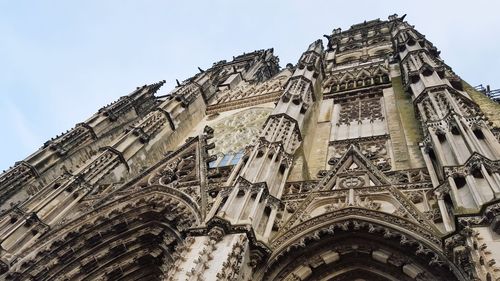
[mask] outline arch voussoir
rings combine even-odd
[[[183,193],[164,186],[152,186],[145,189],[119,197],[88,212],[54,229],[45,236],[50,238],[31,247],[25,256],[20,256],[16,266],[12,268],[6,276],[6,280],[29,280],[34,278],[38,280],[51,280],[56,277],[73,278],[89,278],[97,280],[104,278],[116,277],[128,275],[159,275],[163,261],[172,261],[171,256],[176,246],[184,240],[184,230],[197,225],[201,222],[201,215],[195,201]],[[154,264],[155,270],[151,271],[144,271],[141,267],[148,260]],[[119,269],[114,265],[119,265]]]
[[[363,264],[368,259],[356,260],[355,255],[364,255],[375,264],[369,266],[380,266],[380,263],[391,264],[395,267],[393,274],[381,280],[425,280],[435,278],[449,278],[444,280],[466,280],[461,271],[448,258],[443,250],[442,237],[438,233],[434,233],[408,220],[377,211],[358,208],[347,208],[342,210],[321,215],[302,222],[291,228],[281,235],[274,238],[271,242],[272,253],[269,259],[265,280],[287,280],[293,276],[303,274],[300,280],[305,280],[313,275],[317,278],[320,271],[315,268],[322,264],[352,259],[346,264],[353,265],[357,263]],[[297,253],[301,256],[322,257],[315,265],[308,260],[298,265],[290,265],[300,259]],[[389,263],[388,259],[397,259],[402,261]],[[334,272],[325,272],[321,274],[334,274]],[[331,245],[325,243],[330,240]],[[344,244],[344,248],[337,246]],[[315,245],[324,246],[315,248]]]

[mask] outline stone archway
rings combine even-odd
[[[358,281],[371,280],[447,280],[466,280],[464,273],[450,261],[442,251],[441,238],[431,239],[427,230],[409,221],[405,221],[406,224],[410,223],[414,226],[405,229],[389,222],[396,217],[388,217],[385,213],[386,220],[380,218],[374,219],[380,212],[364,210],[355,208],[346,208],[342,213],[334,214],[330,213],[302,223],[289,230],[291,235],[279,237],[272,241],[273,252],[265,269],[259,269],[260,275],[263,280],[346,280]],[[366,274],[360,274],[361,269]]]
[[[31,254],[21,257],[14,267],[7,273],[6,280],[136,280],[140,279],[161,280],[167,267],[175,259],[171,256],[184,239],[184,230],[200,223],[201,216],[195,203],[186,195],[169,187],[156,185],[130,192],[126,195],[101,206],[52,231],[46,235],[47,241],[41,241],[26,252]]]

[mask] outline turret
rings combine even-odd
[[[478,208],[483,204],[496,198],[500,195],[500,176],[490,164],[489,160],[498,160],[500,156],[500,146],[479,108],[471,99],[468,93],[464,90],[461,79],[440,59],[438,50],[426,38],[407,23],[395,17],[392,31],[393,43],[398,52],[405,90],[411,95],[422,122],[425,138],[422,144],[422,152],[431,175],[434,186],[439,187],[436,192],[440,201],[439,206],[444,219],[446,229],[451,231],[454,225],[442,200],[448,197],[456,210],[474,209]]]
[[[210,214],[227,220],[234,224],[250,224],[259,237],[266,240],[270,235],[285,183],[292,164],[293,156],[302,141],[305,121],[311,112],[310,108],[321,96],[320,86],[323,74],[322,64],[323,48],[321,39],[312,43],[302,55],[292,76],[284,87],[284,91],[272,113],[267,120],[255,146],[245,160],[234,170],[227,183],[228,185],[233,186],[228,195],[220,194]]]
[[[139,87],[133,92],[102,108],[90,118],[83,122],[78,124],[72,129],[44,143],[43,147],[20,162],[0,176],[0,204],[9,199],[12,195],[21,191],[29,194],[33,194],[48,182],[60,175],[60,166],[64,164],[66,169],[73,169],[73,163],[79,160],[71,161],[71,158],[79,158],[75,153],[81,149],[90,145],[98,141],[107,140],[102,136],[107,134],[116,128],[122,126],[149,111],[154,104],[155,99],[154,95],[165,82],[164,80],[154,84]],[[92,151],[94,147],[87,150]]]

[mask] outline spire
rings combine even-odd
[[[309,45],[308,51],[313,51],[319,54],[323,52],[324,49],[322,40],[320,38]]]

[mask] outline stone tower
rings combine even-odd
[[[0,280],[354,280],[500,280],[500,269],[494,263],[500,259],[500,106],[465,83],[440,57],[437,48],[401,17],[393,15],[386,20],[372,20],[351,26],[348,30],[334,29],[324,44],[321,39],[309,44],[295,64],[281,68],[272,49],[260,50],[234,57],[231,61],[220,61],[182,82],[169,93],[159,93],[164,81],[142,87],[102,108],[87,120],[44,144],[39,150],[0,175]]]

